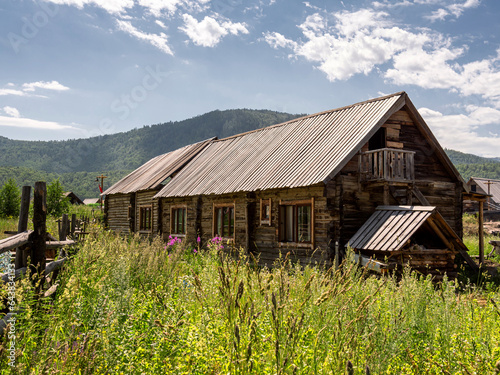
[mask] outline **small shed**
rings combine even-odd
[[[500,211],[500,180],[494,179],[483,178],[475,177],[471,177],[467,183],[471,193],[476,193],[489,196],[485,202],[484,207],[484,211]],[[464,207],[466,211],[478,211],[478,204],[471,201],[464,202]]]
[[[86,205],[94,204],[98,204],[100,202],[100,198],[86,198],[88,199],[84,199],[83,203]]]
[[[363,258],[375,260],[377,265],[381,272],[393,268],[402,269],[406,264],[424,274],[431,274],[441,278],[445,273],[453,279],[457,274],[455,256],[460,253],[472,268],[476,267],[472,260],[467,254],[467,249],[461,240],[434,206],[378,206],[376,210],[350,240],[347,245]]]
[[[72,192],[67,192],[63,194],[66,198],[68,198],[71,204],[76,205],[81,205],[85,203],[74,193]]]

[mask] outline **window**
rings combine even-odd
[[[260,204],[260,222],[262,226],[264,224],[271,225],[271,199],[261,199]]]
[[[186,232],[187,210],[186,207],[173,207],[171,210],[171,233],[174,234],[181,234],[185,236]]]
[[[376,150],[381,149],[386,147],[386,128],[380,127],[377,131],[370,139],[368,143],[369,145],[369,150]]]
[[[150,206],[142,206],[144,207],[140,207],[139,216],[139,230],[151,230],[152,228],[152,207]]]
[[[471,185],[471,191],[473,192],[477,192],[477,186],[475,185]]]
[[[312,212],[313,203],[311,199],[306,201],[286,202],[282,202],[279,213],[280,217],[279,236],[280,242],[312,243],[313,231],[313,210]]]
[[[214,236],[225,237],[234,237],[234,204],[230,205],[214,205]]]

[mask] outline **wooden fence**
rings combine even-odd
[[[31,186],[24,186],[22,190],[21,205],[17,233],[5,232],[13,236],[0,241],[0,255],[9,251],[15,250],[14,272],[7,272],[0,276],[3,282],[8,283],[18,280],[30,269],[32,275],[37,274],[38,280],[42,280],[37,287],[37,291],[40,295],[47,282],[49,287],[42,296],[47,297],[56,292],[58,286],[55,282],[59,272],[63,265],[68,259],[63,247],[74,245],[87,234],[88,218],[77,220],[76,215],[72,214],[71,221],[66,213],[58,223],[58,238],[53,237],[46,231],[46,216],[47,212],[46,201],[46,182],[36,182],[34,189],[33,212],[33,230],[28,230],[28,222]],[[0,320],[0,336],[3,335],[7,322],[17,311],[11,311]],[[55,262],[57,248],[59,249],[58,260]],[[28,256],[31,261],[28,265]]]

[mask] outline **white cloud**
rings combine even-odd
[[[16,108],[8,106],[4,106],[6,107],[3,107],[4,112],[8,115],[12,117],[18,118],[20,117],[20,113],[19,112]]]
[[[141,31],[134,27],[131,23],[127,21],[117,20],[117,24],[119,29],[140,40],[146,41],[160,50],[166,54],[173,55],[173,53],[168,44],[168,39],[167,35],[163,33],[157,34],[149,34]]]
[[[369,9],[365,9],[354,12],[345,11],[332,14],[331,19],[316,13],[307,17],[304,23],[299,26],[306,40],[291,41],[279,33],[264,33],[266,42],[274,48],[280,47],[292,49],[296,56],[301,56],[310,61],[318,64],[318,68],[324,72],[330,81],[345,80],[359,73],[368,74],[378,65],[388,62],[394,55],[412,47],[421,46],[431,41],[430,37],[424,32],[416,34],[394,26],[389,22],[387,13]]]
[[[198,22],[195,18],[188,14],[184,14],[183,17],[184,21],[184,25],[178,28],[182,31],[185,32],[191,41],[196,45],[207,47],[213,47],[217,45],[223,37],[229,34],[238,35],[239,33],[248,34],[248,31],[245,23],[234,23],[230,21],[224,21],[220,22],[213,18],[206,15],[202,21]]]
[[[90,5],[96,6],[101,8],[112,14],[119,14],[123,13],[134,6],[134,0],[45,0],[60,5],[65,5],[74,6],[81,9],[85,6]]]
[[[56,81],[52,81],[48,82],[44,81],[37,81],[39,82],[25,83],[22,85],[23,89],[23,91],[28,92],[34,92],[36,88],[58,91],[65,91],[70,89]]]
[[[282,48],[290,48],[294,50],[298,47],[298,44],[294,41],[286,38],[286,37],[279,33],[275,32],[269,32],[265,34],[264,33],[264,38],[267,43],[273,48],[275,49]]]
[[[155,23],[164,29],[168,29],[168,28],[165,24],[165,23],[160,20],[155,20]]]
[[[194,13],[203,11],[208,8],[208,4],[211,0],[138,0],[138,4],[143,7],[147,9],[148,12],[156,17],[159,17],[165,15],[171,16],[179,9],[183,9],[190,13]]]
[[[0,88],[0,96],[12,95],[15,96],[28,96],[32,97],[34,96],[38,97],[47,98],[46,96],[33,94],[37,89],[41,89],[57,91],[64,91],[70,89],[56,81],[52,81],[48,82],[44,81],[39,81],[37,82],[25,83],[21,85],[21,88],[16,88],[16,85],[12,83],[8,83],[6,86],[10,88]]]
[[[0,126],[7,126],[21,128],[43,129],[50,130],[75,129],[75,127],[67,125],[63,125],[56,122],[42,121],[26,118],[20,118],[12,117],[0,116]]]
[[[311,62],[320,70],[324,72],[329,81],[346,80],[357,74],[368,74],[377,69],[388,83],[403,86],[414,85],[427,89],[443,89],[457,92],[464,96],[478,95],[500,109],[500,48],[495,56],[483,60],[460,64],[458,59],[464,59],[468,50],[467,46],[454,47],[452,39],[426,28],[404,29],[390,20],[388,13],[371,9],[363,9],[353,12],[344,11],[330,14],[325,12],[309,15],[302,24],[298,25],[304,37],[294,40],[276,32],[264,32],[264,40],[274,49],[282,48],[291,50],[293,58],[302,57]],[[477,6],[478,1],[471,0],[462,4],[463,8]]]
[[[449,148],[484,156],[497,156],[500,139],[494,136],[488,131],[482,131],[489,134],[488,136],[478,134],[482,127],[500,124],[500,111],[496,109],[487,107],[470,106],[466,108],[467,114],[449,115],[443,115],[442,113],[426,108],[420,108],[419,112],[429,125],[443,147]]]
[[[0,89],[0,96],[12,95],[19,96],[25,96],[26,94],[26,93],[20,90],[14,89]]]
[[[467,0],[462,3],[455,3],[451,4],[432,12],[430,16],[425,16],[432,21],[440,20],[444,20],[448,16],[453,16],[458,19],[463,13],[466,9],[478,7],[480,4],[481,0]]]

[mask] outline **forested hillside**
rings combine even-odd
[[[500,160],[497,158],[486,158],[453,150],[445,149],[446,153],[466,182],[471,177],[479,177],[496,179],[500,179]]]
[[[55,173],[86,172],[132,170],[136,168],[153,157],[173,150],[183,146],[216,136],[220,138],[290,120],[299,116],[273,111],[240,109],[238,110],[214,111],[191,119],[148,126],[126,132],[90,138],[64,141],[19,141],[0,137],[0,166],[7,167],[25,167],[34,170]]]

